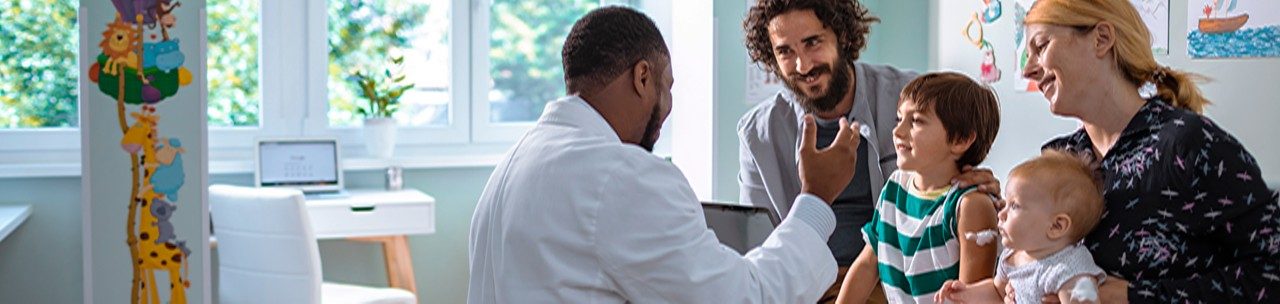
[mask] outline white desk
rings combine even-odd
[[[420,235],[435,233],[434,216],[435,199],[415,189],[408,189],[397,191],[354,189],[349,191],[349,196],[337,198],[307,198],[307,207],[317,239],[337,239],[359,237],[370,237],[394,235]]]
[[[306,204],[312,225],[317,239],[347,239],[355,241],[381,243],[383,247],[389,285],[416,293],[416,286],[407,239],[407,235],[422,235],[435,233],[435,199],[415,189],[392,191],[365,189],[351,189],[347,196],[328,198],[308,198]],[[211,247],[216,247],[216,239],[211,237]],[[216,235],[216,225],[213,230]]]
[[[0,241],[3,241],[7,236],[24,222],[31,214],[31,205],[14,205],[12,206],[0,206]]]

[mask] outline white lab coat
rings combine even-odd
[[[812,303],[834,282],[837,266],[825,242],[834,228],[834,217],[827,206],[814,196],[802,195],[795,204],[806,206],[806,216],[788,216],[762,246],[744,256],[721,244],[707,227],[700,204],[680,171],[674,165],[634,145],[621,142],[604,119],[582,99],[572,96],[550,103],[537,124],[515,144],[490,177],[473,216],[469,241],[470,277],[468,303]]]

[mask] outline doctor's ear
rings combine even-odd
[[[657,80],[653,71],[653,65],[647,60],[639,60],[631,69],[634,93],[638,96],[644,97],[654,90],[648,87],[655,85],[655,81]]]

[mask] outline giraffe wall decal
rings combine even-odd
[[[126,131],[120,145],[127,151],[136,146],[142,153],[139,163],[135,161],[134,166],[141,166],[143,174],[140,180],[134,181],[138,191],[130,207],[130,216],[136,218],[136,234],[130,235],[137,237],[130,247],[134,254],[135,272],[141,274],[134,287],[140,298],[134,303],[164,303],[159,300],[158,290],[164,286],[157,283],[154,272],[163,271],[168,273],[169,283],[170,303],[185,303],[185,290],[188,286],[186,257],[191,253],[184,242],[176,239],[169,219],[176,207],[176,196],[157,191],[153,178],[162,166],[165,156],[171,162],[178,157],[177,152],[167,142],[172,140],[160,140],[155,127],[160,118],[154,112],[154,107],[143,105],[141,111],[129,113],[134,119],[134,124]]]
[[[99,46],[103,50],[88,70],[88,77],[102,92],[115,99],[117,121],[121,130],[120,148],[129,155],[130,171],[130,197],[124,198],[127,202],[126,239],[132,268],[131,303],[159,304],[164,303],[185,304],[187,291],[190,286],[188,261],[191,251],[178,236],[170,219],[178,209],[178,191],[183,185],[185,179],[181,154],[185,152],[180,139],[162,137],[159,127],[161,116],[155,112],[164,100],[175,95],[179,87],[187,85],[192,81],[192,74],[182,65],[184,60],[176,38],[171,40],[169,29],[178,23],[172,14],[179,4],[168,0],[111,0],[116,9],[114,21],[108,23]],[[144,28],[154,28],[159,25],[164,39],[158,40],[152,35],[150,42],[144,35]],[[167,275],[167,284],[157,279],[157,272]],[[162,299],[160,290],[167,290],[167,299]]]

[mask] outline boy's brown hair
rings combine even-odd
[[[1071,218],[1072,224],[1068,235],[1074,243],[1084,238],[1098,223],[1104,208],[1100,179],[1098,173],[1085,157],[1060,150],[1044,149],[1041,155],[1020,164],[1011,170],[1009,179],[1020,178],[1045,188],[1052,199],[1051,205],[1054,211],[1065,213]]]
[[[957,161],[957,167],[975,166],[984,161],[998,133],[1000,120],[999,104],[996,95],[989,87],[979,84],[966,75],[954,72],[934,72],[922,75],[906,85],[900,95],[900,100],[913,100],[917,105],[918,111],[934,111],[946,130],[948,143],[955,143],[974,138],[973,142]]]

